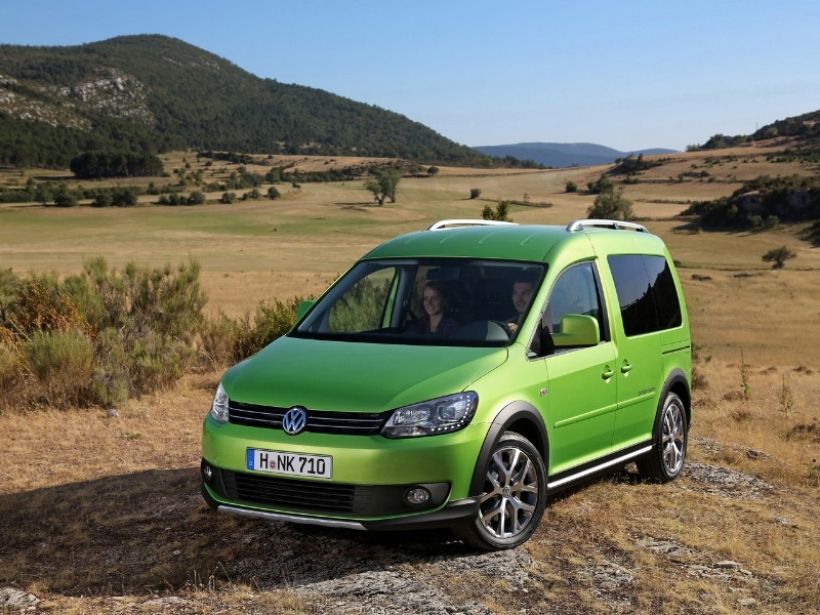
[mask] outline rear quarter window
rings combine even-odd
[[[607,258],[615,285],[625,333],[628,337],[677,327],[682,323],[679,299],[670,268],[664,256],[646,255],[612,255]]]

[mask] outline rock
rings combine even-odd
[[[684,468],[684,474],[690,480],[700,484],[700,488],[704,491],[725,497],[731,497],[741,499],[756,499],[774,492],[775,488],[759,478],[722,467],[709,464],[690,462]]]
[[[40,600],[34,595],[12,587],[0,588],[0,609],[5,609],[24,608],[36,605]]]
[[[118,412],[113,408],[108,408],[106,411],[107,416],[110,418],[114,418],[118,416]]]
[[[714,568],[731,569],[740,569],[740,564],[730,560],[723,560],[714,564]]]
[[[169,596],[149,600],[142,603],[141,602],[142,606],[156,607],[160,607],[164,608],[165,606],[174,605],[183,605],[188,603],[188,601],[177,596]]]
[[[748,607],[753,606],[757,604],[757,600],[753,598],[749,597],[745,597],[747,598],[742,598],[738,600],[738,604],[743,607]]]

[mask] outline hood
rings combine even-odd
[[[223,385],[230,399],[247,403],[282,407],[301,406],[316,410],[379,412],[462,391],[476,380],[503,363],[508,355],[507,348],[452,347],[332,341],[285,337],[278,339],[255,355],[231,368],[223,378]]]

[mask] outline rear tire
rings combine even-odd
[[[514,548],[526,541],[536,529],[545,509],[547,497],[546,467],[540,453],[530,441],[516,432],[505,432],[493,446],[487,468],[483,469],[485,477],[484,490],[480,498],[479,511],[475,517],[454,528],[454,533],[467,544],[480,550],[491,551]]]
[[[679,476],[684,466],[688,440],[688,424],[685,406],[681,399],[677,394],[670,392],[666,396],[657,414],[653,434],[653,449],[636,461],[640,473],[643,478],[651,481],[663,483],[671,481]]]

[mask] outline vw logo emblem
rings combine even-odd
[[[301,432],[305,428],[307,419],[307,413],[305,409],[301,407],[293,407],[284,414],[282,421],[283,430],[290,435],[295,435]]]

